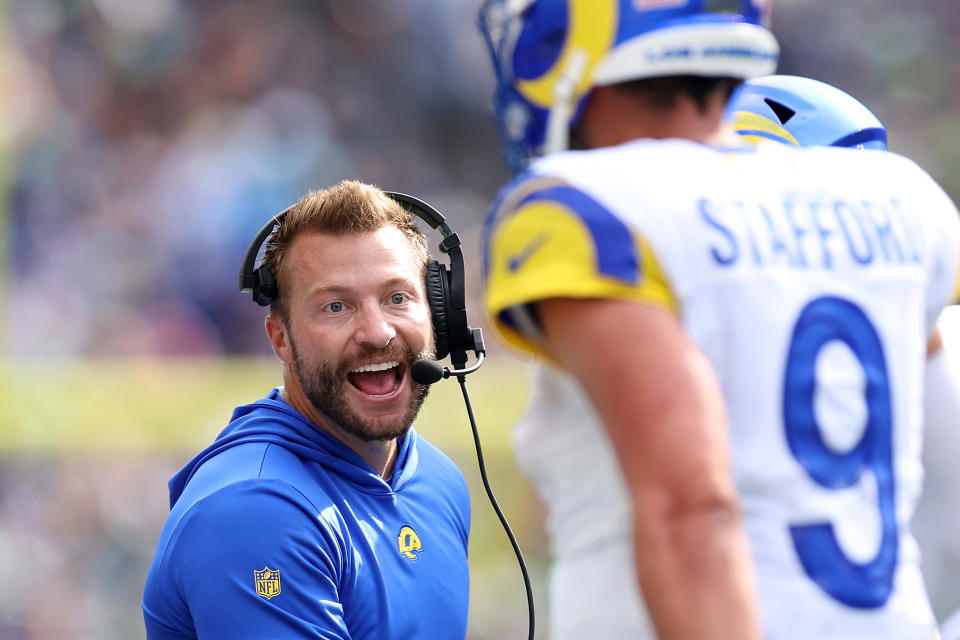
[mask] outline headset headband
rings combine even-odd
[[[440,250],[448,255],[450,263],[449,269],[434,260],[427,261],[425,272],[425,290],[433,324],[436,350],[438,359],[450,355],[455,368],[462,368],[467,359],[466,350],[482,350],[482,337],[479,329],[471,329],[467,322],[465,291],[464,260],[459,236],[449,228],[442,213],[420,199],[398,192],[384,191],[382,192],[410,213],[417,216],[433,228],[439,230],[444,236],[439,246]],[[297,204],[295,204],[275,216],[259,230],[246,252],[239,277],[240,292],[252,293],[254,301],[262,306],[269,305],[277,294],[276,278],[265,264],[255,267],[257,255],[267,238]]]
[[[419,198],[398,192],[384,191],[383,193],[399,204],[406,210],[423,220],[434,229],[438,229],[444,236],[439,246],[440,250],[449,255],[452,263],[456,260],[461,283],[454,283],[454,291],[460,291],[459,300],[452,301],[457,308],[464,308],[462,273],[463,265],[462,251],[456,250],[460,245],[460,240],[457,234],[450,229],[442,213]],[[255,267],[256,259],[263,244],[272,232],[298,204],[295,203],[276,215],[260,229],[246,252],[239,277],[239,290],[244,293],[252,292],[256,284]]]

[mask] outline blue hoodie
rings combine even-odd
[[[397,640],[465,638],[469,595],[467,548],[470,519],[468,489],[461,473],[446,456],[411,429],[401,440],[392,476],[387,483],[361,457],[293,409],[275,388],[265,399],[235,409],[230,423],[210,446],[199,453],[169,481],[171,510],[161,534],[144,591],[143,608],[148,640],[196,638],[227,639],[299,638]]]

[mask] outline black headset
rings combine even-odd
[[[436,359],[442,359],[449,354],[454,368],[461,368],[466,364],[468,350],[476,351],[483,348],[479,329],[471,329],[468,325],[465,304],[465,288],[464,263],[460,238],[447,224],[443,215],[433,207],[418,198],[397,192],[383,191],[387,196],[443,234],[443,239],[439,245],[440,250],[449,256],[450,268],[433,259],[426,264],[425,289],[435,335]],[[272,232],[297,205],[295,204],[275,216],[261,229],[253,240],[245,255],[239,278],[240,292],[251,292],[254,301],[261,306],[268,306],[278,293],[275,276],[265,264],[254,267],[260,248]]]

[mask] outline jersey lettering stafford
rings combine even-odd
[[[926,340],[941,309],[960,294],[960,220],[953,204],[932,180],[911,162],[892,153],[764,146],[725,153],[682,141],[640,141],[608,149],[558,154],[540,160],[503,194],[491,214],[486,234],[487,310],[506,340],[523,350],[542,355],[533,303],[552,297],[612,297],[646,302],[672,309],[718,372],[730,417],[733,464],[757,568],[767,637],[869,638],[876,637],[931,637],[934,626],[919,570],[917,548],[906,526],[920,489],[921,397]],[[524,446],[549,451],[551,464],[537,471],[550,489],[552,514],[572,512],[564,497],[577,495],[571,470],[617,464],[608,447],[565,449],[558,440],[579,429],[604,434],[594,414],[571,396],[568,407],[551,407],[550,415],[568,415],[562,428],[525,424]],[[602,543],[564,529],[564,518],[555,519],[555,547],[583,550]],[[625,492],[609,483],[597,485],[596,502],[620,513]],[[538,460],[537,452],[519,451],[520,459]],[[630,569],[629,557],[612,565]]]

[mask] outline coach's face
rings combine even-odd
[[[307,400],[335,424],[328,425],[339,438],[346,435],[366,441],[394,439],[407,431],[426,396],[427,388],[413,381],[409,372],[415,360],[432,355],[432,327],[421,270],[409,240],[399,229],[390,225],[375,231],[336,236],[307,231],[296,236],[289,249],[284,286],[289,287],[287,323],[268,318],[268,333],[278,356],[292,369]]]

